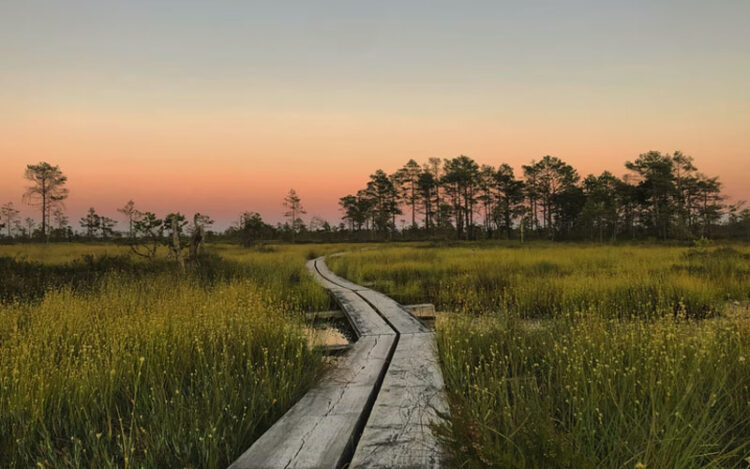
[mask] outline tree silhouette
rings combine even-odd
[[[434,192],[434,214],[435,218],[434,223],[435,226],[443,226],[443,221],[441,218],[441,206],[442,202],[440,180],[442,173],[441,174],[442,159],[435,157],[430,157],[423,167],[424,172],[430,174],[435,183]]]
[[[385,234],[396,228],[395,227],[393,221],[396,215],[402,213],[398,207],[398,193],[393,181],[384,171],[379,169],[370,176],[370,180],[364,193],[360,195],[371,199],[372,213],[372,218],[375,230]]]
[[[419,179],[422,171],[420,166],[414,159],[410,159],[404,166],[395,173],[395,180],[397,183],[401,199],[411,208],[411,226],[416,228],[416,207],[419,200]]]
[[[244,246],[248,247],[259,241],[271,238],[273,234],[273,227],[265,223],[259,213],[255,212],[245,212],[241,215],[239,225],[230,229],[238,235],[240,243]]]
[[[8,202],[0,208],[0,217],[5,225],[8,237],[12,237],[12,228],[18,220],[20,212],[14,206],[12,202]]]
[[[114,234],[114,228],[118,222],[110,217],[104,216],[100,216],[99,228],[102,239],[106,239]]]
[[[453,201],[454,211],[455,221],[459,239],[465,231],[467,239],[474,239],[473,218],[478,188],[479,174],[479,166],[474,160],[464,155],[448,160],[444,164],[444,172],[441,182],[446,185],[445,189]]]
[[[492,237],[493,226],[492,213],[494,209],[496,198],[495,194],[496,190],[495,185],[495,169],[489,165],[482,165],[479,170],[477,177],[477,184],[478,192],[477,201],[481,203],[484,213],[483,227],[488,237]]]
[[[549,155],[522,167],[523,180],[517,179],[511,166],[503,163],[495,169],[489,165],[480,166],[466,155],[443,160],[431,158],[421,168],[411,159],[391,177],[380,169],[371,175],[366,188],[338,200],[350,231],[366,230],[392,234],[395,230],[395,216],[400,214],[399,203],[412,210],[411,236],[422,234],[429,236],[435,226],[444,234],[453,232],[458,239],[476,239],[478,233],[490,238],[501,229],[509,239],[515,229],[522,236],[542,236],[555,239],[589,238],[601,241],[614,240],[622,234],[635,238],[645,235],[685,239],[712,235],[720,225],[723,233],[745,233],[737,205],[727,211],[718,178],[706,176],[699,172],[691,157],[678,151],[671,155],[651,151],[624,165],[630,172],[619,178],[607,170],[599,176],[589,175],[582,181],[576,169],[559,158]],[[484,222],[477,223],[475,214],[480,210],[484,215]],[[416,227],[418,213],[422,218],[422,226]]]
[[[286,210],[283,215],[289,219],[289,225],[292,231],[292,241],[294,241],[296,232],[298,231],[303,224],[301,217],[301,215],[306,214],[306,212],[301,204],[301,200],[296,191],[292,188],[285,197],[283,201],[283,206]]]
[[[591,234],[592,238],[596,235],[601,243],[604,239],[605,232],[609,233],[613,240],[616,236],[621,205],[618,195],[618,188],[623,182],[606,170],[600,176],[588,175],[583,182],[583,190],[586,200],[579,217],[579,224],[583,226],[585,230]]]
[[[677,222],[681,230],[689,230],[693,227],[694,221],[695,199],[698,181],[697,174],[697,169],[694,165],[692,156],[684,155],[681,151],[676,151],[672,156],[674,172],[675,190],[675,198],[677,218]]]
[[[548,230],[548,236],[552,237],[555,230],[561,230],[563,221],[572,218],[566,209],[570,207],[571,199],[576,195],[573,190],[579,179],[577,171],[571,166],[554,156],[547,155],[534,165],[535,186],[535,195],[540,203],[542,209],[543,227]]]
[[[89,239],[95,237],[96,233],[99,229],[101,224],[101,217],[97,214],[95,209],[92,206],[88,211],[86,215],[79,220],[80,226],[86,230],[86,235]]]
[[[721,184],[716,177],[711,178],[699,173],[696,179],[696,195],[697,217],[701,220],[700,237],[702,238],[710,235],[711,225],[717,222],[721,218],[723,205],[722,204],[723,198],[720,193]]]
[[[653,234],[658,237],[664,239],[668,238],[672,224],[672,216],[675,211],[675,206],[673,202],[676,191],[674,169],[674,163],[670,155],[664,155],[657,151],[651,151],[640,155],[634,162],[627,161],[625,166],[635,174],[639,180],[637,187],[642,204],[648,214],[648,226]]]
[[[494,175],[496,202],[493,211],[493,215],[496,221],[496,225],[504,230],[506,234],[506,238],[510,238],[515,219],[524,215],[526,210],[523,205],[524,197],[524,187],[523,182],[515,178],[513,168],[507,164],[502,164],[497,170]]]
[[[163,226],[167,237],[167,245],[169,249],[168,257],[173,258],[179,265],[180,269],[184,271],[185,267],[184,258],[182,252],[186,245],[186,242],[183,236],[184,229],[188,222],[186,220],[184,215],[178,212],[168,214],[165,218]]]
[[[67,179],[60,170],[58,166],[53,166],[46,162],[40,162],[39,164],[33,165],[27,165],[24,176],[27,180],[32,182],[32,185],[28,186],[24,195],[24,200],[30,205],[41,208],[42,221],[41,222],[41,233],[42,237],[46,237],[51,212],[53,208],[62,206],[62,202],[68,195],[68,189],[64,187]]]
[[[24,220],[25,228],[25,232],[28,238],[30,238],[33,236],[34,228],[36,227],[36,223],[35,220],[30,217],[26,217]]]
[[[155,214],[151,212],[139,213],[139,217],[133,223],[134,234],[130,241],[130,247],[132,252],[136,255],[150,259],[155,257],[158,247],[161,241],[164,228],[163,224],[163,220],[157,218]]]
[[[364,191],[360,191],[357,195],[348,195],[343,197],[339,200],[339,204],[344,214],[342,219],[349,222],[349,229],[352,231],[360,231],[372,216],[372,208],[373,204],[371,199],[367,197]]]
[[[69,236],[71,230],[69,224],[69,218],[64,212],[61,208],[57,207],[52,212],[52,219],[54,223],[52,228],[50,231],[53,236],[59,239],[63,239]]]
[[[209,216],[198,213],[195,213],[193,219],[193,223],[190,229],[189,256],[190,260],[197,260],[203,248],[205,240],[205,229],[215,222]]]
[[[424,228],[429,231],[435,223],[434,219],[436,208],[439,202],[438,197],[438,182],[434,174],[427,169],[420,173],[417,183],[418,191],[421,202],[421,211],[424,217]]]
[[[129,200],[123,207],[117,209],[117,211],[123,214],[127,218],[128,222],[128,236],[133,239],[134,233],[134,222],[137,218],[139,213],[137,209],[135,209],[134,202],[133,200]]]

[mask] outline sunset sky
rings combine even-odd
[[[143,210],[208,213],[224,227],[245,210],[259,211],[267,221],[280,221],[282,196],[293,186],[301,196],[308,213],[339,222],[338,198],[363,186],[369,174],[379,167],[391,173],[406,161],[467,154],[481,163],[521,165],[550,153],[574,165],[582,175],[607,169],[623,176],[625,162],[649,150],[692,154],[702,172],[719,176],[731,201],[750,198],[750,1],[507,2],[441,1],[242,2],[238,1],[48,1],[5,0],[0,3],[0,204],[10,201],[20,207],[25,164],[46,161],[59,165],[69,179],[70,196],[65,206],[75,225],[90,205],[110,217],[130,198]]]

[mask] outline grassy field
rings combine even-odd
[[[257,250],[217,244],[183,275],[168,259],[147,262],[114,245],[0,245],[0,453],[0,467],[223,467],[241,453],[321,375],[325,361],[311,350],[301,312],[330,309],[330,298],[303,270],[306,258],[337,251],[349,252],[328,262],[337,273],[392,295],[403,303],[434,302],[442,312],[435,326],[452,416],[440,429],[455,467],[572,467],[639,468],[748,467],[750,443],[750,248],[742,245],[712,247],[462,244],[452,246],[427,244],[270,246]]]
[[[388,293],[404,304],[429,300],[442,310],[454,312],[509,315],[524,318],[550,318],[575,312],[592,312],[604,317],[657,317],[668,315],[697,318],[710,316],[723,309],[727,301],[744,301],[750,298],[750,248],[743,246],[716,248],[690,248],[658,246],[628,246],[618,247],[577,245],[535,244],[530,247],[515,245],[474,244],[448,248],[437,245],[418,245],[362,250],[330,260],[331,267],[345,277]]]
[[[750,295],[750,250],[746,246],[710,247],[535,245],[528,247],[479,244],[453,247],[430,246],[399,246],[360,250],[329,261],[337,273],[390,294],[403,303],[434,301],[443,312],[436,324],[439,348],[452,413],[450,421],[442,430],[456,467],[562,467],[649,468],[748,467],[750,454],[750,320],[746,303]]]
[[[324,361],[309,348],[300,312],[329,308],[329,297],[303,270],[309,247],[275,247],[261,251],[216,245],[198,266],[181,275],[170,261],[144,262],[111,245],[2,246],[0,267],[4,280],[0,309],[0,467],[224,467],[237,456],[319,377]]]
[[[50,265],[61,264],[79,259],[85,256],[93,256],[97,257],[106,256],[115,256],[130,253],[129,246],[104,243],[38,243],[18,244],[0,245],[0,256],[16,258],[31,261],[41,262]],[[162,249],[161,253],[166,253],[166,249]]]

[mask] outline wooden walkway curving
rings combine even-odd
[[[230,467],[234,469],[257,468],[443,468],[443,453],[430,428],[448,409],[443,392],[443,379],[438,363],[434,334],[415,317],[386,295],[350,282],[331,273],[322,257],[307,262],[307,266],[318,282],[331,292],[354,329],[358,339],[343,357],[339,365],[301,399]]]

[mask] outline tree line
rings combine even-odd
[[[181,262],[182,250],[189,250],[188,258],[196,257],[206,239],[211,238],[235,241],[248,245],[267,240],[281,240],[294,241],[298,235],[335,231],[328,222],[316,216],[306,225],[302,217],[306,212],[296,191],[292,188],[283,200],[285,222],[273,226],[264,222],[258,212],[243,212],[238,222],[220,234],[209,229],[214,222],[207,214],[195,213],[191,219],[179,212],[171,212],[161,219],[154,212],[138,209],[132,200],[116,210],[127,220],[125,231],[116,231],[117,220],[101,214],[93,206],[78,222],[80,230],[74,230],[69,218],[65,213],[65,201],[70,193],[66,186],[68,180],[59,166],[44,162],[26,166],[24,177],[29,183],[23,195],[23,201],[39,211],[39,222],[31,217],[21,218],[21,213],[11,201],[0,207],[0,240],[86,241],[97,240],[108,240],[129,244],[134,253],[149,258],[154,257],[159,246],[167,246],[171,255]]]
[[[247,245],[274,240],[294,242],[408,239],[536,239],[613,241],[625,239],[695,239],[717,237],[737,237],[750,239],[750,210],[741,202],[726,204],[718,177],[709,177],[698,170],[692,157],[677,151],[669,155],[651,150],[624,164],[627,174],[619,178],[609,171],[581,178],[577,170],[560,158],[548,155],[521,167],[518,173],[509,164],[483,165],[464,155],[447,159],[431,158],[422,165],[411,159],[391,175],[380,169],[371,174],[364,188],[339,199],[342,221],[334,225],[319,217],[313,217],[306,223],[303,217],[307,213],[297,192],[292,188],[282,202],[284,223],[267,224],[258,212],[248,211],[241,214],[238,221],[222,232],[211,231],[212,218],[196,212],[191,219],[179,212],[171,212],[161,219],[154,212],[138,210],[132,200],[116,210],[127,220],[123,231],[116,231],[117,221],[99,213],[92,207],[78,222],[80,230],[74,230],[64,210],[64,201],[68,196],[67,179],[58,166],[43,162],[25,167],[24,177],[29,183],[22,200],[39,211],[39,222],[29,216],[23,219],[11,201],[0,207],[0,239],[69,241],[74,240],[113,240],[128,243],[136,254],[152,258],[160,244],[168,246],[171,254],[177,257],[187,248],[190,258],[196,255],[206,239],[234,241]]]
[[[547,155],[522,167],[519,174],[505,162],[499,166],[481,165],[464,155],[448,159],[432,158],[422,165],[412,159],[391,175],[379,169],[370,175],[365,187],[340,199],[340,205],[348,231],[374,233],[381,238],[435,236],[469,240],[496,238],[615,241],[619,239],[693,239],[732,235],[750,237],[750,210],[743,207],[744,202],[726,204],[718,177],[707,176],[698,170],[692,157],[678,151],[671,154],[649,151],[624,164],[627,174],[621,178],[608,171],[582,178],[575,168],[558,157]]]

